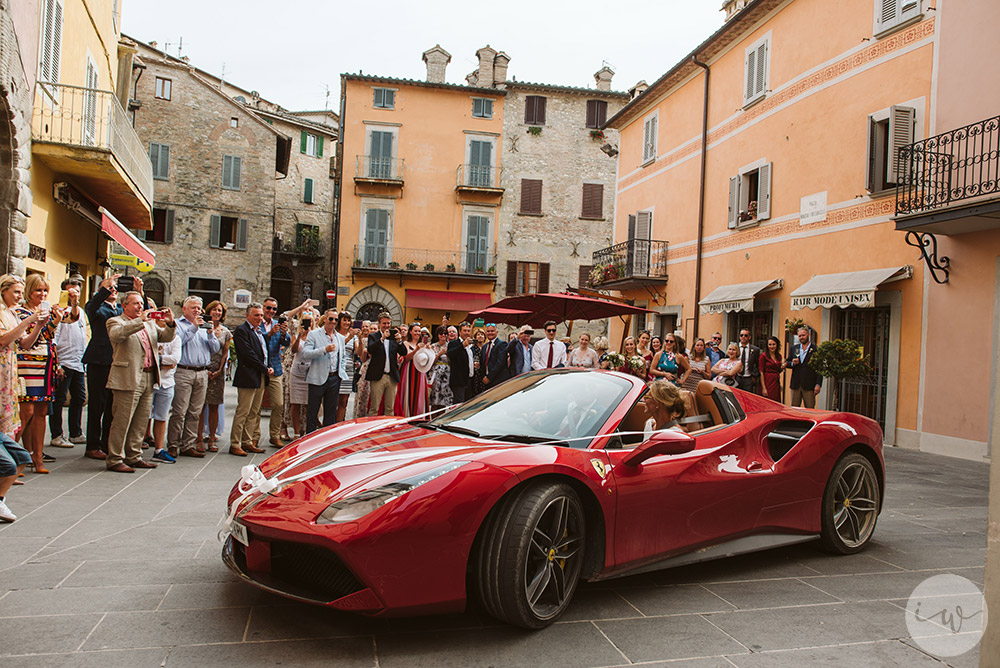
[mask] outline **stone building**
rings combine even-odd
[[[605,66],[595,74],[596,89],[507,81],[505,86],[503,136],[504,168],[500,180],[506,194],[499,215],[498,267],[500,271],[500,296],[536,292],[558,292],[570,287],[587,287],[593,251],[611,244],[613,233],[616,161],[605,152],[618,144],[617,131],[600,129],[606,119],[612,117],[628,100],[628,93],[611,91],[612,71]],[[572,333],[588,332],[593,336],[606,333],[606,321],[576,322]]]
[[[283,308],[295,306],[305,297],[321,296],[329,269],[333,200],[330,173],[337,129],[323,120],[337,121],[329,112],[306,112],[301,117],[261,98],[256,92],[243,90],[149,45],[138,44],[144,69],[136,84],[135,126],[149,153],[158,190],[153,209],[153,228],[143,238],[157,253],[157,267],[146,276],[147,292],[162,303],[177,305],[187,294],[201,295],[206,302],[219,298],[232,309],[274,294]],[[242,318],[242,308],[228,314],[231,322]]]

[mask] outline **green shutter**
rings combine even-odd
[[[221,221],[221,216],[217,215],[212,215],[210,219],[210,247],[215,248],[220,248]]]
[[[238,222],[236,249],[242,251],[247,250],[248,226],[248,219],[244,218],[240,218]]]
[[[305,154],[307,149],[307,132],[303,130],[301,131],[300,146],[300,152]]]
[[[323,157],[323,149],[324,137],[318,135],[317,140],[317,157]]]
[[[172,243],[174,234],[174,221],[175,211],[171,209],[167,209],[165,219],[164,243]]]
[[[304,202],[309,203],[313,203],[313,179],[309,178],[306,178],[305,181],[304,198]]]

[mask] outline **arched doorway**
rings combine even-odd
[[[354,315],[355,319],[375,321],[381,311],[387,311],[392,318],[393,323],[398,324],[403,321],[403,310],[397,299],[388,291],[381,287],[377,283],[369,286],[357,292],[349,301],[346,308]]]
[[[154,302],[158,307],[169,306],[167,303],[168,296],[164,282],[159,278],[155,276],[151,276],[144,279],[143,284],[143,290],[146,296]]]
[[[293,276],[290,268],[282,266],[276,266],[272,267],[270,292],[268,296],[274,297],[278,302],[279,310],[282,311],[293,308],[298,305],[298,301],[294,299],[293,284]]]

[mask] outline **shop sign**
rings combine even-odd
[[[791,296],[791,310],[798,310],[806,308],[813,309],[820,307],[828,308],[853,306],[866,308],[875,306],[875,290],[869,291],[857,291],[829,294]]]

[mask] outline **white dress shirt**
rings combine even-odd
[[[87,344],[86,335],[86,321],[81,307],[79,318],[74,322],[63,321],[58,325],[55,336],[55,343],[59,365],[75,371],[84,372],[82,357]]]
[[[531,363],[531,368],[535,370],[548,368],[548,356],[551,347],[553,354],[552,369],[561,365],[565,366],[567,361],[567,353],[565,343],[556,339],[551,340],[547,338],[535,343],[532,348]]]

